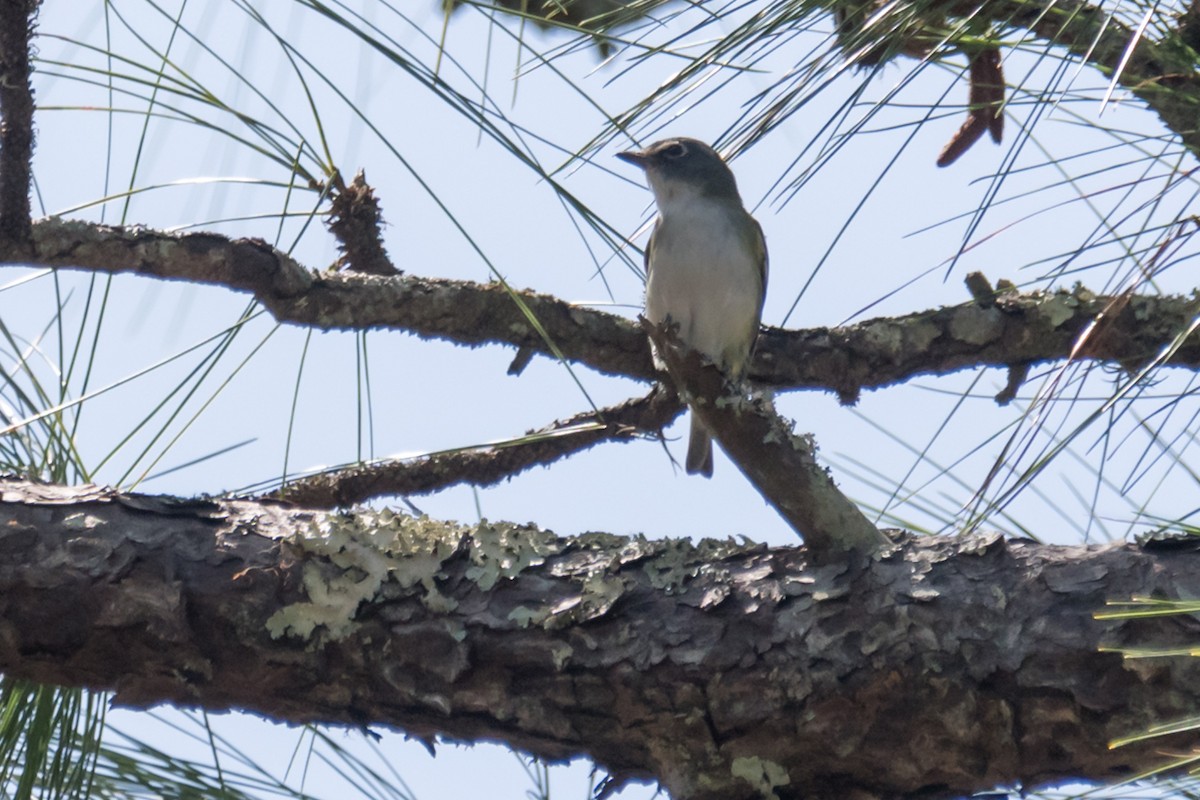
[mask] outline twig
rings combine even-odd
[[[683,406],[674,392],[658,386],[646,396],[595,412],[586,412],[529,433],[513,442],[436,454],[410,460],[389,460],[316,475],[296,481],[266,495],[261,499],[284,499],[304,506],[321,508],[344,507],[383,495],[416,495],[432,493],[456,484],[479,486],[493,485],[538,465],[544,466],[603,442],[625,442],[658,433],[683,411]]]

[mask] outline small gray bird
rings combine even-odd
[[[658,325],[668,320],[679,325],[679,337],[688,346],[708,358],[734,380],[740,380],[748,364],[759,329],[767,279],[767,252],[761,226],[744,208],[733,173],[713,148],[692,138],[673,138],[656,142],[644,150],[618,153],[618,157],[643,169],[655,198],[659,214],[645,252],[647,277],[645,317]],[[686,465],[687,473],[711,476],[713,467],[711,436],[693,413]]]

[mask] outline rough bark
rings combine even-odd
[[[1125,661],[1100,646],[1194,646],[1200,626],[1191,616],[1121,622],[1093,618],[1109,598],[1200,596],[1200,571],[1193,550],[1148,552],[1134,545],[1055,547],[988,537],[902,539],[875,560],[815,568],[803,549],[590,534],[564,539],[538,528],[489,523],[468,527],[383,513],[327,514],[275,504],[122,495],[93,487],[65,488],[8,480],[0,488],[0,667],[13,676],[113,691],[120,704],[142,706],[161,703],[250,710],[282,721],[388,726],[422,737],[499,741],[552,760],[587,754],[620,780],[657,778],[678,798],[950,796],[1002,785],[1030,788],[1063,779],[1112,780],[1161,762],[1161,753],[1191,744],[1169,739],[1110,750],[1108,740],[1196,711],[1200,704],[1200,663],[1188,657]]]

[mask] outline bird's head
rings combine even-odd
[[[643,169],[661,212],[666,213],[671,206],[679,202],[687,202],[697,197],[741,203],[734,175],[720,155],[708,145],[696,139],[681,137],[658,141],[643,150],[617,153],[618,157]]]

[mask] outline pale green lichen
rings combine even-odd
[[[624,592],[625,584],[620,578],[609,575],[602,571],[597,571],[588,575],[584,580],[582,588],[582,595],[579,607],[585,619],[594,619],[607,613]]]
[[[771,445],[772,444],[782,444],[788,442],[793,434],[786,426],[778,424],[772,424],[768,429],[762,440],[763,444]]]
[[[668,548],[656,558],[645,563],[642,568],[652,587],[668,594],[673,594],[683,589],[686,583],[696,576],[696,566],[692,563],[691,555],[680,548],[672,546]]]
[[[574,648],[567,644],[562,642],[558,642],[551,645],[551,654],[556,670],[561,671],[564,669],[569,659],[574,654]]]
[[[313,563],[304,564],[303,583],[309,602],[291,604],[278,611],[268,619],[266,625],[273,638],[279,638],[288,633],[304,639],[310,638],[319,627],[323,627],[331,639],[336,640],[348,635],[353,629],[353,617],[362,600],[372,595],[374,591],[363,588],[374,581],[369,577],[357,583],[328,581],[322,574],[320,567]]]
[[[575,537],[574,543],[576,547],[583,549],[606,550],[621,549],[625,550],[631,547],[642,548],[646,546],[648,542],[643,535],[639,534],[633,537],[622,536],[605,532],[586,532]]]
[[[528,567],[543,565],[547,556],[557,554],[562,548],[556,535],[532,526],[521,527],[510,523],[490,523],[484,519],[475,530],[471,540],[470,559],[473,565],[466,570],[466,577],[474,582],[484,591],[490,591],[500,578],[514,578]]]
[[[925,319],[915,324],[907,325],[904,332],[904,338],[908,349],[912,352],[925,352],[933,342],[942,335],[941,329]]]
[[[584,534],[572,542],[577,550],[596,551],[598,559],[593,568],[586,570],[578,593],[559,598],[553,605],[537,606],[520,605],[509,611],[507,618],[522,627],[538,626],[548,630],[559,628],[606,613],[626,589],[622,580],[609,574],[613,559],[605,556],[618,545],[624,546],[616,560],[621,563],[644,555],[645,543],[605,534]],[[484,522],[472,539],[471,564],[465,576],[474,581],[484,590],[491,590],[500,579],[516,578],[526,568],[543,565],[548,557],[562,553],[564,542],[554,535],[531,526],[520,527],[507,523],[493,524]],[[575,562],[569,560],[550,574],[561,575],[566,564]]]
[[[774,788],[791,784],[790,777],[786,769],[780,764],[756,757],[739,757],[734,759],[731,765],[731,775],[745,781],[755,788],[759,795],[767,800],[780,800]]]
[[[544,608],[530,608],[526,606],[518,606],[509,612],[506,619],[517,623],[518,627],[523,628],[527,628],[533,625],[542,625],[551,614],[550,611]]]
[[[706,562],[732,554],[746,547],[729,540],[650,542],[643,537],[620,537],[607,534],[585,534],[568,541],[535,527],[484,521],[473,529],[386,511],[316,516],[285,540],[308,558],[301,575],[306,600],[288,605],[271,616],[266,626],[273,637],[295,636],[317,644],[341,639],[355,633],[359,608],[380,597],[396,597],[395,589],[385,592],[387,585],[411,591],[434,614],[453,612],[458,602],[437,589],[446,560],[465,549],[469,563],[462,575],[486,592],[528,569],[541,566],[569,545],[572,551],[549,570],[549,574],[572,581],[579,589],[548,604],[528,603],[510,609],[506,618],[522,627],[558,628],[605,615],[626,592],[627,583],[617,572],[623,564],[639,564],[655,588],[681,592]],[[556,662],[566,663],[572,651],[568,648],[555,655]]]
[[[507,618],[523,628],[538,626],[546,630],[557,630],[582,621],[595,618],[606,613],[624,592],[625,586],[622,579],[597,573],[584,578],[580,592],[561,598],[553,605],[536,607],[519,606],[510,611]]]
[[[303,583],[309,601],[290,604],[273,614],[267,621],[267,629],[275,639],[290,634],[309,640],[319,628],[327,640],[339,640],[353,632],[355,615],[361,603],[374,598],[386,581],[392,580],[407,590],[419,584],[423,590],[421,600],[431,611],[443,613],[454,609],[455,601],[440,594],[435,583],[443,563],[455,550],[464,533],[463,529],[441,523],[385,511],[366,511],[350,514],[320,516],[285,539],[306,554],[325,558],[332,567],[310,562],[304,566]]]
[[[290,634],[309,640],[319,633],[323,641],[342,639],[354,632],[356,612],[362,603],[375,599],[389,580],[405,590],[420,587],[419,599],[431,612],[442,614],[454,611],[458,602],[440,592],[435,581],[443,576],[442,567],[464,541],[468,544],[470,565],[464,575],[485,591],[491,590],[500,580],[516,578],[526,568],[543,564],[547,557],[562,551],[557,536],[535,527],[483,521],[473,530],[422,517],[418,518],[386,510],[317,517],[285,540],[308,555],[320,557],[328,563],[309,562],[304,566],[303,583],[308,601],[290,604],[270,617],[266,626],[275,639]],[[554,610],[519,608],[509,614],[520,625],[543,624]]]
[[[578,592],[557,596],[552,604],[535,606],[523,605],[509,611],[508,619],[524,627],[537,626],[547,630],[559,629],[604,615],[626,591],[627,583],[617,573],[623,565],[643,563],[654,559],[662,549],[662,543],[651,542],[640,534],[627,537],[604,533],[584,533],[570,540],[570,556],[560,560],[547,571],[549,575],[570,580],[579,587]],[[564,543],[556,543],[556,549],[560,551]]]
[[[895,362],[904,351],[904,330],[902,326],[894,324],[890,321],[876,321],[866,324],[861,328],[864,345],[882,357]]]
[[[999,310],[993,307],[985,308],[970,306],[952,318],[948,331],[955,340],[978,346],[990,343],[1002,334],[1004,325],[1003,316]]]
[[[746,411],[754,412],[754,401],[740,394],[726,394],[716,398],[715,407],[722,409],[733,409],[735,412]]]
[[[793,451],[801,452],[808,451],[814,454],[819,450],[811,433],[792,433],[790,436],[790,441]]]
[[[456,619],[445,619],[446,630],[450,637],[456,642],[463,642],[467,637],[468,633],[466,628],[460,620]]]
[[[1048,321],[1052,328],[1056,328],[1073,318],[1077,312],[1080,303],[1079,299],[1071,295],[1062,292],[1044,296],[1039,303],[1039,311]]]
[[[642,567],[652,587],[670,594],[683,590],[688,582],[700,575],[714,569],[713,565],[739,553],[757,548],[754,543],[740,544],[732,539],[718,539],[706,538],[696,542],[684,539],[670,540],[658,543],[658,552],[654,558],[646,560]]]

